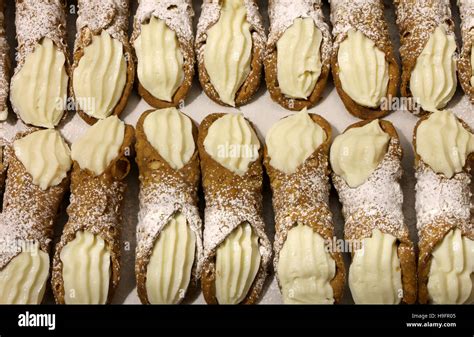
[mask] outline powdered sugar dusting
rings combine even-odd
[[[35,0],[25,0],[21,1],[15,1],[16,5],[16,18],[15,20],[18,44],[17,48],[18,52],[17,60],[18,64],[16,69],[15,74],[20,70],[24,63],[26,56],[33,52],[39,41],[45,37],[51,39],[62,51],[66,51],[67,45],[65,40],[66,30],[66,16],[64,8],[64,2],[60,0],[41,1]]]
[[[166,25],[176,33],[178,37],[191,43],[193,39],[193,34],[192,19],[194,15],[191,0],[140,0],[138,8],[135,17],[135,29],[132,37],[132,41],[136,39],[140,33],[142,24],[150,20],[152,16],[165,21]]]
[[[474,0],[459,0],[459,4],[462,23],[461,28],[463,36],[463,40],[465,41],[473,38],[474,34]]]
[[[322,0],[270,0],[269,6],[270,26],[270,31],[267,44],[270,46],[274,46],[282,35],[293,23],[296,18],[312,18],[316,26],[323,33],[323,42],[321,46],[321,54],[323,63],[330,58],[332,47],[332,39],[329,27],[325,22],[322,10]]]
[[[388,150],[384,158],[378,167],[370,176],[366,182],[355,188],[350,188],[343,178],[333,172],[333,181],[335,186],[338,191],[341,202],[343,206],[343,214],[346,220],[345,229],[345,236],[349,238],[364,238],[371,237],[373,229],[378,229],[384,233],[390,234],[398,238],[405,237],[407,229],[404,225],[404,218],[402,210],[403,196],[399,181],[402,174],[402,169],[400,160],[401,150],[398,139],[391,138]],[[366,219],[370,219],[370,228],[363,228],[362,237],[356,235],[361,229],[362,219]]]
[[[470,231],[467,229],[473,227],[470,223],[470,202],[471,198],[470,185],[471,180],[470,173],[464,172],[458,173],[453,177],[449,179],[441,174],[437,174],[424,162],[420,161],[415,174],[417,180],[416,187],[416,203],[417,227],[420,233],[424,226],[441,221],[444,223],[453,224],[462,229],[465,234]]]

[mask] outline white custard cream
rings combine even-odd
[[[349,271],[349,284],[355,304],[399,304],[403,296],[403,291],[400,262],[397,250],[397,238],[391,235],[383,233],[377,229],[372,232],[372,237],[363,239],[361,249],[356,250]]]
[[[340,45],[338,53],[339,75],[344,92],[354,101],[358,104],[366,107],[373,108],[379,107],[388,90],[389,76],[389,65],[385,58],[385,53],[378,48],[373,41],[366,37],[362,32],[355,30],[349,30],[347,37]]]
[[[334,278],[336,271],[336,265],[334,260],[326,247],[324,239],[309,226],[299,224],[290,230],[286,241],[280,253],[278,264],[278,274],[279,280],[282,290],[283,300],[285,304],[334,304],[334,299],[333,290],[330,282]]]
[[[98,122],[88,129],[81,139],[73,143],[71,150],[71,156],[73,160],[77,162],[82,169],[87,169],[92,172],[97,176],[103,173],[108,166],[117,156],[124,140],[125,129],[125,125],[117,116],[112,116]]]
[[[450,231],[436,247],[433,251],[428,283],[428,291],[431,302],[435,304],[474,304],[474,241],[464,237],[459,229],[455,229]]]
[[[448,111],[438,111],[430,115],[428,119],[424,121],[418,126],[416,136],[416,151],[424,162],[435,172],[444,174],[447,178],[451,178],[456,173],[461,172],[466,162],[467,156],[474,151],[474,135],[467,131],[454,115]]]
[[[277,75],[280,89],[283,94],[291,98],[302,99],[306,99],[311,95],[320,76],[322,66],[320,49],[322,41],[322,33],[316,26],[312,18],[297,18],[294,22],[283,34],[278,41],[277,46]]]
[[[204,65],[209,76],[211,82],[218,94],[222,102],[231,106],[235,106],[235,100],[236,94],[249,75],[251,70],[252,39],[250,29],[250,25],[247,21],[247,11],[243,0],[223,0],[219,19],[207,32],[207,38],[204,53]]]
[[[182,83],[184,79],[184,72],[183,65],[184,59],[180,47],[176,33],[168,27],[164,21],[152,16],[149,23],[141,25],[141,33],[135,41],[134,45],[138,61],[137,64],[137,74],[141,85],[154,97],[164,101],[171,102],[175,93]]]
[[[74,71],[73,78],[73,85],[75,97],[81,110],[90,116],[99,119],[103,119],[111,115],[114,109],[122,96],[126,84],[127,76],[127,65],[123,51],[123,45],[117,40],[113,38],[104,30],[101,35],[93,36],[91,44],[86,47],[77,67]]]
[[[441,25],[433,33],[417,60],[415,67],[412,72],[410,80],[410,89],[413,96],[425,111],[429,111],[433,112],[446,106],[453,96],[457,88],[456,67],[454,56],[456,49],[456,44],[454,35],[447,35],[445,27]]]
[[[287,174],[291,174],[295,173],[298,167],[304,163],[327,138],[325,131],[316,123],[312,119],[305,109],[297,113],[279,121],[271,128],[267,134],[266,139],[268,154],[271,159],[270,164],[275,168]]]
[[[387,151],[390,138],[390,136],[380,128],[379,120],[375,120],[361,127],[352,128],[335,138],[330,153],[330,160],[333,171],[338,175],[342,177],[351,188],[355,188],[363,184],[377,168],[383,159]]]
[[[259,140],[255,132],[248,122],[242,114],[227,114],[218,119],[212,124],[204,141],[204,146],[207,153],[216,161],[224,167],[239,175],[243,176],[247,171],[251,163],[258,159],[260,146]]]
[[[75,239],[68,243],[61,251],[60,258],[63,265],[62,273],[64,284],[64,298],[66,304],[105,304],[107,300],[111,273],[111,267],[110,252],[103,239],[88,232],[77,232]]]
[[[64,53],[58,48],[50,38],[44,38],[35,48],[35,50],[26,57],[25,62],[20,71],[13,76],[11,83],[11,101],[14,109],[25,123],[39,127],[52,128],[58,125],[64,113],[66,103],[68,83],[68,77],[65,66],[66,59]]]
[[[15,141],[13,145],[16,157],[18,158],[32,178],[32,182],[44,190],[52,186],[58,185],[67,175],[72,163],[69,148],[57,130],[43,130],[34,132],[22,138]]]
[[[173,169],[180,169],[188,163],[195,151],[195,144],[192,132],[192,122],[188,117],[175,108],[169,108],[154,111],[147,116],[143,125],[144,131],[148,141],[151,144]]]
[[[153,248],[153,251],[147,268],[146,281],[146,288],[149,302],[152,304],[178,304],[184,297],[191,278],[191,274],[195,256],[196,246],[196,238],[194,233],[188,225],[185,216],[180,213],[176,213],[171,219],[160,234]]]
[[[238,304],[244,300],[254,281],[259,269],[261,257],[259,250],[258,237],[253,231],[249,223],[243,223],[234,230],[218,248],[216,254],[216,279],[215,283],[216,297],[219,304]]]
[[[43,298],[49,274],[50,262],[48,254],[40,250],[38,244],[36,243],[31,245],[28,249],[24,249],[21,253],[10,261],[4,269],[0,271],[0,304],[40,304]]]

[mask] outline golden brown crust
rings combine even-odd
[[[392,102],[393,98],[397,97],[399,83],[400,79],[399,68],[393,49],[388,29],[388,26],[384,16],[384,6],[383,2],[379,0],[371,1],[359,6],[357,2],[346,0],[344,6],[348,8],[336,9],[337,3],[342,3],[342,0],[331,4],[331,17],[335,28],[333,32],[334,36],[334,46],[331,61],[332,73],[336,89],[346,108],[350,113],[356,117],[363,119],[371,119],[380,118],[388,115],[391,111],[389,102]],[[386,61],[388,65],[389,80],[385,100],[378,108],[371,108],[363,106],[357,103],[344,91],[340,78],[340,69],[338,61],[339,46],[347,37],[347,30],[343,28],[348,24],[354,29],[361,31],[365,36],[373,41],[378,49],[384,52]],[[347,13],[348,9],[352,12]]]
[[[299,167],[295,173],[288,175],[270,165],[271,158],[268,154],[268,148],[265,146],[264,162],[270,181],[273,193],[273,206],[275,213],[276,236],[274,246],[275,255],[274,260],[274,270],[278,274],[278,264],[279,254],[287,238],[288,233],[296,224],[301,223],[309,226],[327,242],[332,242],[335,235],[331,212],[328,203],[330,189],[329,178],[331,172],[328,163],[329,150],[332,134],[332,129],[329,123],[319,115],[310,114],[311,120],[322,127],[326,134],[326,141]],[[345,281],[345,268],[342,253],[335,251],[330,252],[336,263],[336,273],[331,282],[335,302],[339,303],[343,296]],[[321,179],[321,186],[313,186],[311,183],[316,176]],[[288,198],[289,194],[293,197]]]
[[[378,229],[387,234],[390,234],[398,239],[398,246],[397,250],[400,264],[402,279],[403,295],[402,302],[408,304],[412,304],[416,302],[417,296],[417,284],[416,263],[414,246],[409,236],[408,228],[405,223],[390,225],[386,222],[391,221],[385,214],[374,215],[366,214],[364,210],[360,209],[353,214],[345,214],[346,221],[344,234],[347,241],[354,243],[361,242],[363,239],[371,237],[374,229]],[[401,166],[402,150],[397,132],[393,125],[388,121],[382,120],[379,122],[381,127],[390,137],[390,144],[385,158],[395,162],[400,169],[392,171],[398,184],[401,176]],[[350,188],[348,185],[342,182],[343,179],[333,173],[333,181],[340,195],[344,188]],[[346,131],[350,129],[364,126],[372,121],[369,120],[356,123],[348,127]],[[351,218],[351,223],[347,222],[349,217]],[[397,171],[400,173],[397,178]],[[355,252],[352,251],[352,258]]]
[[[432,253],[436,246],[441,243],[445,236],[453,229],[461,229],[462,235],[467,237],[471,240],[474,240],[474,230],[468,231],[465,226],[461,225],[459,220],[446,217],[446,218],[437,220],[422,226],[418,233],[419,239],[418,246],[419,250],[418,263],[418,299],[420,304],[427,304],[430,300],[428,289],[428,282],[431,263]],[[417,151],[416,138],[417,131],[419,126],[430,117],[430,113],[420,118],[415,127],[413,137],[413,145],[415,156],[415,169],[420,168],[424,163]],[[472,152],[468,157],[463,172],[470,172],[472,160],[474,159],[474,155]],[[463,121],[457,118],[468,132],[472,132],[471,128]]]
[[[182,192],[182,199],[175,199],[170,202],[179,204],[182,203],[191,205],[195,210],[194,216],[200,217],[197,210],[198,198],[197,194],[200,181],[200,165],[198,151],[196,147],[195,152],[187,164],[178,170],[173,169],[168,163],[148,141],[143,127],[145,120],[149,114],[155,112],[155,110],[149,110],[142,114],[137,124],[136,135],[137,142],[135,146],[136,152],[136,162],[138,166],[140,175],[139,174],[141,194],[148,189],[160,190],[161,184],[166,185],[166,190],[170,189]],[[147,270],[153,249],[154,244],[160,235],[161,230],[152,233],[148,233],[146,228],[141,228],[140,222],[137,231],[137,244],[135,270],[137,284],[138,296],[143,304],[150,304],[148,298],[146,286]],[[192,271],[192,286],[196,288],[201,271],[202,238],[200,219],[192,219],[192,217],[188,220],[188,224],[194,223],[195,220],[199,220],[198,228],[190,228],[196,233],[197,248]],[[193,136],[196,143],[198,134],[197,128],[193,122]],[[148,235],[152,236],[148,241]],[[167,217],[164,222],[169,221]],[[157,201],[152,199],[150,202]]]
[[[33,183],[33,179],[19,159],[16,157],[12,143],[6,147],[3,168],[6,175],[5,186],[5,191],[0,223],[2,226],[6,226],[3,233],[8,235],[8,237],[2,237],[3,240],[13,240],[20,241],[21,243],[32,242],[38,242],[40,250],[49,254],[51,241],[53,237],[53,229],[57,214],[64,195],[68,189],[69,185],[69,174],[58,185],[49,187],[45,191]],[[0,252],[0,270],[4,268],[11,260],[21,252],[21,247],[14,247],[15,251],[6,250]],[[29,131],[17,134],[15,140],[20,139],[38,130],[32,129]]]
[[[282,93],[278,81],[278,56],[277,45],[278,41],[288,28],[288,23],[283,24],[280,22],[281,16],[286,14],[281,13],[281,9],[291,5],[287,0],[269,0],[269,13],[271,23],[269,37],[267,42],[266,53],[264,61],[265,71],[265,76],[267,88],[273,100],[288,110],[299,111],[305,108],[312,108],[320,99],[326,85],[330,71],[330,51],[332,48],[332,37],[328,26],[324,20],[324,16],[322,10],[322,4],[321,0],[314,0],[307,2],[300,2],[299,5],[306,4],[308,12],[304,13],[294,13],[295,19],[299,17],[307,17],[313,19],[316,27],[321,31],[323,38],[320,49],[321,59],[321,73],[312,92],[307,99],[297,99],[289,97]]]
[[[69,218],[64,228],[60,240],[56,246],[53,262],[52,283],[53,293],[57,304],[65,304],[65,293],[62,273],[63,267],[60,255],[63,248],[70,242],[74,240],[78,231],[87,231],[102,238],[105,242],[106,246],[110,253],[111,261],[111,278],[109,287],[107,303],[110,303],[120,280],[120,255],[121,251],[120,238],[120,229],[122,217],[123,196],[126,188],[125,179],[130,169],[130,163],[128,157],[132,148],[134,139],[134,128],[126,124],[124,140],[118,155],[109,165],[101,175],[97,176],[87,169],[81,169],[78,163],[74,160],[71,178],[71,201],[67,211]]]
[[[258,5],[256,0],[247,0],[251,5],[246,7],[249,12],[249,6],[254,13],[247,15],[247,19],[253,18],[254,22],[249,22],[251,26],[252,45],[251,68],[250,72],[245,81],[236,93],[235,102],[235,106],[238,107],[247,104],[253,97],[258,90],[260,86],[263,65],[263,61],[265,50],[265,33],[262,23],[262,19],[258,11]],[[200,23],[197,34],[195,48],[196,49],[199,80],[203,89],[207,96],[220,105],[227,106],[220,98],[216,90],[212,84],[204,63],[204,49],[207,39],[207,30],[218,21],[219,15],[216,20],[203,27],[204,25]],[[203,6],[203,11],[206,10],[206,7],[212,5],[213,0],[205,0]]]
[[[205,149],[204,143],[211,125],[226,114],[218,113],[207,116],[202,122],[199,128],[198,148],[201,161],[202,181],[206,201],[204,239],[204,258],[201,282],[204,298],[208,304],[218,304],[215,292],[216,269],[215,265],[216,251],[219,245],[224,241],[227,236],[220,237],[217,242],[210,232],[217,231],[224,232],[228,234],[240,224],[246,221],[251,225],[255,233],[259,238],[259,247],[262,257],[259,269],[251,288],[241,304],[255,304],[260,299],[263,287],[268,274],[267,268],[271,258],[271,245],[265,233],[262,212],[262,179],[263,171],[262,162],[263,152],[261,147],[259,151],[259,158],[250,164],[247,172],[242,176],[236,174],[225,168],[212,158]],[[217,210],[218,214],[210,212]],[[218,220],[212,217],[218,215]],[[220,219],[225,219],[222,223]]]
[[[455,25],[451,15],[450,4],[449,0],[394,0],[397,16],[397,22],[400,32],[400,54],[402,62],[401,91],[402,96],[410,99],[409,108],[413,113],[416,113],[417,102],[413,98],[410,88],[410,81],[412,72],[415,67],[417,60],[435,29],[442,23],[447,28],[447,32],[454,35],[454,29]],[[422,115],[427,113],[421,107],[419,113]]]

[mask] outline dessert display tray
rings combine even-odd
[[[218,112],[240,112],[253,122],[262,141],[272,125],[280,119],[293,113],[273,102],[263,83],[260,90],[251,103],[238,109],[222,107],[214,103],[203,93],[196,78],[184,107],[180,109],[198,123],[208,114]],[[114,304],[139,304],[135,283],[134,265],[136,241],[135,232],[138,220],[138,171],[135,164],[128,179],[128,190],[125,198],[124,217],[122,228],[122,268],[120,285],[113,300]],[[399,133],[404,152],[402,185],[404,196],[404,214],[413,242],[418,242],[416,231],[415,200],[412,139],[414,127],[418,118],[407,111],[396,111],[385,118],[393,123]],[[341,133],[351,124],[358,121],[346,111],[330,79],[321,101],[308,111],[323,116],[332,125],[334,137]],[[70,113],[62,123],[59,129],[67,141],[72,143],[82,135],[89,126],[76,114]],[[474,128],[474,109],[459,87],[455,97],[448,108]],[[135,90],[128,103],[127,110],[120,116],[126,123],[134,126],[142,113],[152,108],[140,98]],[[274,224],[270,190],[267,177],[264,181],[264,213],[267,233],[272,240],[274,233]],[[280,292],[272,270],[260,304],[282,304]],[[331,193],[331,209],[333,213],[337,239],[342,239],[344,223],[341,212],[341,206],[333,189]],[[25,128],[11,112],[8,121],[0,126],[0,135],[10,140],[19,131]],[[392,1],[386,0],[386,15],[395,49],[398,50],[399,44],[398,32],[395,22],[395,14]],[[14,12],[12,7],[13,1],[8,1],[8,8],[6,13],[7,29],[13,59],[15,42]],[[70,49],[72,50],[75,32],[75,4],[68,1],[68,20]],[[66,221],[65,204],[55,231],[56,239],[60,236],[62,227]],[[202,294],[198,292],[189,296],[187,303],[205,304]],[[268,30],[267,0],[259,1],[261,11]],[[201,0],[194,0],[195,24],[200,14]],[[343,303],[353,303],[347,284]],[[459,30],[459,13],[457,7],[452,9]],[[45,302],[53,303],[52,294],[49,288]],[[137,1],[133,1],[132,14],[136,11]],[[349,260],[349,254],[345,253],[347,267]],[[326,15],[329,9],[329,4],[325,2]],[[458,39],[461,32],[457,31]]]

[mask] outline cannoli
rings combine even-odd
[[[134,47],[137,66],[138,92],[145,100],[149,104],[156,108],[176,107],[183,104],[193,81],[195,60],[194,49],[194,39],[192,21],[194,14],[191,0],[140,0],[134,22],[134,31],[131,38],[131,43]]]
[[[397,23],[400,33],[402,68],[401,95],[409,99],[407,108],[415,114],[422,114],[426,112],[432,112],[445,107],[452,98],[457,88],[456,65],[456,44],[454,30],[455,26],[452,18],[449,0],[394,0],[397,14]]]
[[[203,269],[201,281],[204,298],[208,304],[255,304],[261,295],[272,253],[271,244],[265,233],[262,212],[262,159],[263,153],[260,142],[251,124],[240,114],[211,114],[203,120],[199,128],[198,147],[201,161],[202,181],[206,202],[204,228],[204,252]]]
[[[399,69],[393,49],[384,15],[384,5],[382,0],[331,0],[331,19],[333,26],[334,43],[331,63],[333,76],[336,88],[347,110],[353,115],[362,119],[380,118],[391,112],[391,100],[397,96],[399,81]]]
[[[329,28],[324,19],[321,0],[300,0],[296,1],[284,0],[271,0],[269,4],[270,26],[270,33],[267,43],[265,61],[265,72],[267,87],[273,100],[288,109],[297,111],[314,106],[320,98],[325,87],[330,70],[330,65],[332,45],[332,39]]]
[[[199,214],[197,193],[200,180],[199,156],[195,143],[197,139],[197,128],[189,118],[174,108],[169,108],[164,110],[148,111],[143,114],[137,124],[136,160],[140,175],[140,204],[139,223],[137,229],[137,242],[135,270],[139,297],[143,304],[175,304],[184,300],[189,284],[196,285],[200,277],[202,262],[202,222]]]
[[[273,194],[273,207],[275,211],[276,235],[274,245],[274,267],[285,304],[330,304],[340,302],[343,294],[345,279],[345,268],[341,252],[328,249],[328,243],[334,240],[334,226],[332,220],[332,214],[329,208],[329,198],[330,188],[329,179],[330,171],[328,163],[329,144],[331,139],[331,126],[319,115],[309,114],[304,110],[294,115],[283,119],[274,125],[267,134],[264,163],[269,176]]]
[[[41,304],[50,270],[50,261],[49,252],[53,234],[53,226],[63,197],[69,186],[69,171],[71,166],[70,149],[56,130],[43,130],[18,135],[12,145],[6,147],[8,166],[6,185],[2,213],[0,217],[0,304]]]
[[[196,45],[199,79],[205,93],[213,100],[219,104],[236,107],[248,103],[258,89],[260,85],[266,38],[262,20],[256,0],[204,0],[197,30]]]
[[[9,91],[10,69],[9,46],[6,38],[5,23],[5,0],[0,0],[0,121],[6,120],[8,115],[8,95]]]
[[[349,284],[354,302],[358,304],[397,304],[402,303],[413,304],[416,300],[416,263],[413,244],[410,239],[408,229],[405,224],[402,210],[403,198],[400,182],[402,175],[402,168],[401,164],[402,150],[397,133],[391,122],[374,120],[356,123],[335,139],[330,151],[330,160],[333,171],[332,178],[342,204],[345,221],[344,235],[351,248],[352,261],[349,270]]]
[[[133,127],[126,125],[115,116],[110,116],[87,130],[84,136],[72,145],[71,152],[73,163],[71,178],[71,191],[70,204],[67,209],[68,219],[56,248],[53,263],[52,286],[55,299],[57,304],[109,304],[120,279],[120,230],[122,218],[122,204],[126,185],[124,181],[131,167],[127,157],[130,153],[134,135]]]
[[[419,286],[419,302],[423,304],[429,303],[438,304],[455,304],[474,303],[474,227],[470,218],[471,181],[470,164],[474,150],[474,136],[471,129],[449,111],[439,111],[423,117],[418,123],[414,132],[416,191],[416,210],[419,241],[418,278]]]
[[[80,116],[89,124],[94,124],[97,120],[104,119],[112,115],[120,115],[125,108],[133,86],[135,71],[131,48],[128,39],[129,0],[78,0],[78,8],[77,31],[74,50],[71,87],[70,89]]]
[[[459,80],[466,94],[474,105],[474,2],[471,0],[459,0],[459,5],[462,22],[461,28],[463,41],[461,55],[458,64]]]
[[[16,17],[15,21],[18,45],[17,50],[17,63],[11,83],[10,98],[13,110],[24,123],[39,127],[52,128],[58,125],[62,118],[67,105],[68,87],[70,71],[70,67],[66,36],[66,17],[64,0],[16,0]]]

